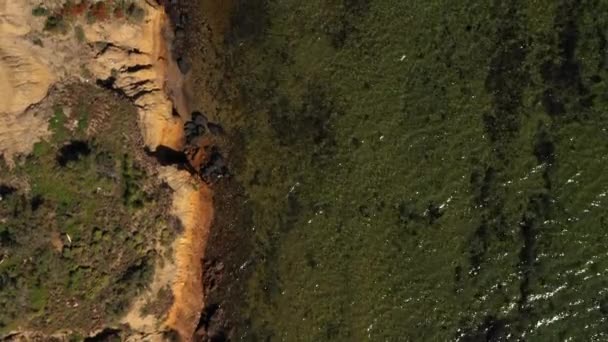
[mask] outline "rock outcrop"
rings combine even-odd
[[[28,18],[31,9],[26,1],[0,0],[0,93],[3,97],[0,101],[0,153],[11,163],[13,155],[26,153],[30,152],[34,143],[48,133],[46,120],[30,111],[26,112],[28,108],[44,99],[56,78],[49,67],[39,56],[34,45],[24,38],[31,30]]]
[[[138,108],[144,143],[153,151],[161,145],[180,150],[183,144],[182,122],[179,116],[173,115],[173,102],[169,95],[181,93],[181,81],[180,77],[170,77],[169,72],[173,63],[166,47],[165,29],[166,25],[166,17],[162,8],[145,4],[147,14],[140,26],[118,22],[103,22],[84,27],[84,31],[87,42],[96,49],[88,68],[101,83],[120,91],[133,101]]]

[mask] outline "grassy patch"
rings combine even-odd
[[[74,27],[74,30],[75,36],[78,42],[82,42],[81,43],[85,41],[85,34],[83,28],[79,25],[78,25]]]
[[[44,29],[50,32],[66,34],[72,25],[83,17],[88,25],[99,21],[120,20],[129,20],[139,24],[145,17],[146,11],[133,0],[109,0],[97,1],[81,0],[79,1],[67,1],[59,8],[52,12],[42,5],[38,6],[32,10],[33,16],[46,17]],[[77,24],[74,28],[76,37],[78,41],[84,41],[84,34]]]
[[[41,5],[40,5],[32,9],[32,15],[37,16],[47,16],[49,13],[48,9],[45,7]]]
[[[63,107],[60,105],[55,105],[53,108],[53,114],[49,122],[49,128],[53,135],[53,140],[56,142],[62,142],[66,140],[68,133],[68,129],[64,126],[66,125],[67,117],[63,110]]]
[[[57,105],[49,125],[53,135],[50,142],[43,141],[36,144],[33,154],[14,170],[14,176],[30,184],[30,192],[20,189],[5,197],[0,203],[0,215],[3,219],[0,228],[0,258],[4,259],[0,266],[0,317],[1,329],[17,326],[50,332],[66,328],[86,335],[101,325],[114,323],[128,308],[132,300],[151,281],[157,256],[154,247],[156,240],[163,245],[172,240],[160,233],[167,228],[159,225],[168,199],[166,189],[145,171],[144,164],[148,162],[143,155],[138,153],[136,113],[131,105],[91,86],[81,85],[70,88],[70,96]],[[94,115],[106,115],[106,124],[87,140],[82,140],[88,127],[88,118]],[[93,105],[100,102],[109,103],[109,115],[100,111]],[[66,116],[62,107],[78,108]],[[73,131],[66,126],[75,126]],[[78,119],[78,125],[71,124]]]
[[[54,14],[48,16],[45,22],[44,29],[44,30],[56,33],[60,33],[64,34],[67,33],[68,23],[66,23],[65,19],[62,15],[58,14]]]

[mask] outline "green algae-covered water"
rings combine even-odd
[[[489,1],[443,0],[252,0],[234,2],[229,28],[213,52],[232,92],[220,81],[208,83],[219,104],[206,110],[224,124],[229,142],[232,179],[217,188],[218,216],[214,244],[226,243],[224,288],[210,293],[209,302],[217,301],[231,319],[232,340],[281,341],[608,341],[608,122],[608,0],[571,0]]]

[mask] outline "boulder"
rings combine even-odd
[[[207,125],[207,127],[212,135],[222,135],[225,133],[222,127],[218,124],[209,122]]]

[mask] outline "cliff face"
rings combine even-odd
[[[32,44],[31,32],[36,29],[42,31],[41,22],[32,16],[32,10],[39,2],[0,0],[0,92],[11,101],[0,101],[0,153],[10,160],[13,155],[30,153],[34,143],[48,134],[48,111],[36,110],[50,106],[43,101],[54,84],[60,85],[62,81],[78,79],[85,82],[94,82],[122,93],[132,101],[137,108],[144,143],[150,151],[155,151],[160,145],[180,152],[184,146],[183,117],[188,115],[189,109],[182,93],[183,81],[176,64],[171,57],[166,42],[172,38],[168,28],[168,20],[163,8],[150,1],[138,1],[146,14],[140,23],[121,21],[104,21],[91,24],[82,23],[84,41],[79,44],[73,36],[63,38],[44,36],[43,45]],[[172,211],[180,220],[184,229],[173,245],[174,262],[165,267],[159,268],[150,291],[134,302],[133,307],[123,321],[131,325],[138,334],[136,339],[156,340],[161,338],[160,332],[169,329],[176,331],[185,341],[190,340],[198,321],[203,305],[202,268],[201,263],[207,234],[213,217],[212,194],[209,188],[190,174],[173,166],[164,166],[159,168],[159,175],[174,190]],[[142,317],[140,310],[143,296],[154,297],[159,288],[171,285],[174,301],[164,323],[150,317]],[[91,75],[83,76],[82,69],[85,65]],[[139,149],[145,146],[132,146]]]
[[[143,137],[148,148],[153,151],[160,145],[179,151],[184,147],[183,122],[179,115],[187,116],[187,106],[184,102],[182,92],[183,83],[181,75],[167,48],[167,21],[164,11],[159,7],[149,6],[144,24],[140,26],[126,26],[113,23],[92,25],[85,30],[86,40],[100,47],[93,58],[91,69],[98,79],[120,91],[133,100],[138,109]],[[174,190],[173,212],[181,221],[185,231],[175,244],[175,261],[176,271],[173,286],[174,303],[168,315],[166,326],[175,330],[187,341],[196,327],[203,304],[202,269],[201,260],[213,214],[211,191],[203,184],[195,180],[188,172],[180,171],[173,167],[163,167],[160,175]]]
[[[0,0],[0,90],[5,97],[0,103],[0,113],[14,114],[23,112],[31,103],[38,102],[44,98],[49,87],[54,79],[48,67],[36,55],[35,49],[22,38],[30,32],[31,28],[27,19],[29,9],[26,2],[5,0]]]
[[[40,137],[47,134],[46,121],[42,118],[26,111],[31,105],[40,102],[47,94],[49,88],[55,80],[55,75],[41,57],[37,47],[24,38],[31,30],[28,14],[32,11],[26,1],[0,0],[0,93],[3,97],[0,101],[0,155],[4,155],[10,163],[14,154],[30,152],[33,145]]]
[[[179,150],[183,145],[182,122],[178,116],[172,115],[174,106],[169,95],[181,92],[181,75],[169,75],[172,62],[166,47],[165,29],[167,22],[165,14],[161,7],[155,7],[144,2],[147,14],[141,25],[126,25],[120,22],[103,22],[84,27],[85,38],[94,48],[94,54],[91,59],[90,70],[98,80],[124,93],[138,108],[141,126],[145,144],[152,150],[161,145]],[[169,83],[169,79],[177,80]]]
[[[197,326],[204,305],[203,288],[203,277],[202,260],[213,216],[212,192],[208,187],[192,182],[191,176],[185,172],[177,172],[168,168],[161,173],[163,177],[175,191],[173,201],[173,212],[181,221],[185,231],[176,241],[174,254],[177,272],[173,282],[174,303],[170,310],[165,323],[168,327],[177,331],[184,340],[189,341]]]

